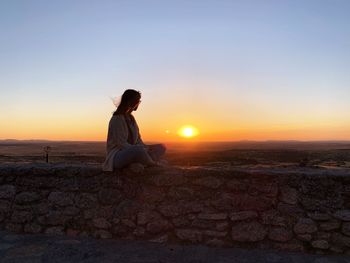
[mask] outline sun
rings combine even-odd
[[[198,135],[198,129],[192,126],[188,125],[185,126],[184,126],[179,130],[178,134],[182,137],[186,138],[190,138],[194,137]]]

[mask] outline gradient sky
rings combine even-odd
[[[197,139],[207,141],[287,139],[310,140],[350,140],[350,0],[288,0],[262,1],[236,0],[132,1],[76,1],[0,0],[0,139],[106,140],[108,122],[114,109],[111,98],[119,97],[126,88],[133,88],[142,91],[142,102],[136,115],[144,141],[167,141],[179,139],[176,133],[183,125],[189,124],[199,128]]]

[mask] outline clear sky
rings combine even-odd
[[[306,140],[350,140],[350,0],[255,0],[211,0],[184,0],[168,1],[136,0],[114,1],[64,0],[54,1],[0,0],[0,139],[106,140],[108,122],[115,107],[110,98],[119,97],[126,88],[133,88],[142,91],[142,103],[134,115],[138,121],[143,139],[147,141],[180,140],[176,132],[184,125],[192,125],[200,131],[196,139],[206,141],[291,139]]]

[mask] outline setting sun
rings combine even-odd
[[[195,127],[191,126],[185,126],[180,129],[178,134],[182,137],[189,138],[193,137],[198,135],[198,131]]]

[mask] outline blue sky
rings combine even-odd
[[[127,1],[4,1],[0,2],[0,112],[0,120],[7,125],[0,134],[0,138],[39,138],[104,139],[107,123],[113,108],[109,97],[120,96],[124,89],[133,88],[143,91],[143,106],[136,114],[147,138],[153,139],[164,136],[163,130],[175,130],[183,124],[192,124],[198,127],[204,137],[210,140],[215,136],[227,139],[253,139],[257,128],[262,134],[257,139],[277,138],[275,131],[286,134],[280,138],[301,139],[310,139],[312,132],[324,130],[324,134],[316,139],[350,139],[350,117],[350,73],[350,2],[337,0],[329,1]],[[35,123],[38,128],[19,133],[14,130],[24,129],[30,123]],[[302,130],[310,130],[310,134],[303,137]],[[49,123],[48,128],[42,129],[42,123]],[[96,131],[86,135],[86,129]],[[60,121],[51,124],[52,118]],[[65,130],[54,125],[66,126]]]

